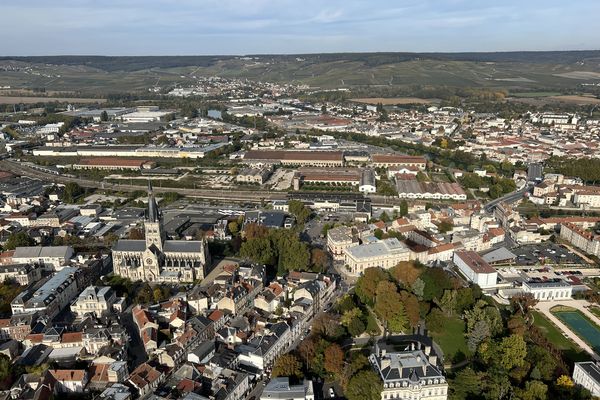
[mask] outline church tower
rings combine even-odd
[[[148,208],[146,218],[144,222],[146,246],[148,248],[152,245],[156,246],[161,252],[164,239],[162,227],[162,216],[161,216],[155,199],[151,182],[148,180]]]

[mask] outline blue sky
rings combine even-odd
[[[394,51],[427,52],[600,49],[600,0],[306,0],[30,0],[20,1],[0,0],[0,10],[2,15],[0,55],[96,54],[105,55],[180,55]]]

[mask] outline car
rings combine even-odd
[[[330,398],[335,398],[335,393],[333,388],[331,387],[330,386],[329,391]]]

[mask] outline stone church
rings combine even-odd
[[[134,280],[139,280],[149,282],[168,283],[191,282],[204,278],[205,270],[210,263],[210,257],[206,241],[167,240],[162,225],[162,217],[154,196],[151,183],[148,184],[148,207],[145,218],[144,224],[145,240],[137,240],[121,239],[113,246],[112,253],[114,274]]]

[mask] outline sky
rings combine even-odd
[[[600,0],[298,0],[28,0],[22,1],[0,0],[0,38],[0,55],[8,56],[45,55],[198,55],[289,54],[335,52],[374,52],[378,51],[433,52],[600,49]]]

